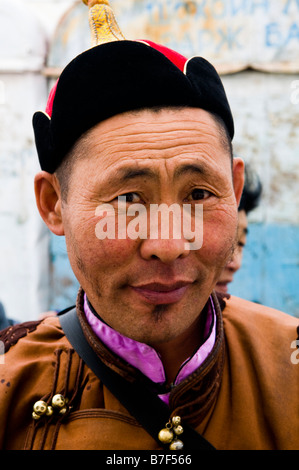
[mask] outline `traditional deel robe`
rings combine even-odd
[[[212,298],[215,316],[215,337],[212,348],[200,366],[169,391],[168,399],[170,414],[181,416],[183,422],[191,425],[219,450],[299,449],[299,363],[296,346],[298,318],[234,297],[219,302],[214,292]],[[82,361],[65,336],[57,317],[49,317],[41,321],[29,322],[12,326],[1,332],[0,340],[4,342],[7,352],[1,357],[0,372],[0,449],[44,449],[159,450],[160,446],[140,425]],[[80,290],[77,302],[77,313],[86,338],[103,362],[128,380],[143,380],[141,372],[109,349],[100,341],[88,322],[84,310],[84,293]],[[57,394],[63,395],[57,406],[37,419],[32,418],[33,407],[36,402],[42,400],[50,407]]]

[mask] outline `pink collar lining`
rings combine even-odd
[[[84,294],[84,310],[87,320],[93,331],[102,342],[113,352],[131,365],[139,370],[153,382],[161,384],[165,383],[166,379],[163,365],[158,353],[151,347],[146,344],[138,342],[121,334],[107,325],[96,316],[89,307],[86,294]],[[177,385],[183,380],[197,369],[209,355],[215,343],[216,333],[216,313],[211,295],[208,302],[208,308],[207,319],[205,327],[204,342],[199,348],[194,355],[187,359],[181,366],[173,385]],[[159,395],[161,399],[167,403],[169,394]]]

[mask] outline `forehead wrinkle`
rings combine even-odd
[[[212,137],[219,139],[219,124],[211,117],[208,123],[200,119],[188,118],[183,119],[179,118],[174,119],[170,122],[166,117],[157,124],[156,114],[148,113],[147,114],[153,115],[153,119],[152,124],[157,126],[149,131],[147,131],[147,124],[142,119],[138,119],[139,115],[140,114],[142,118],[143,113],[134,114],[129,113],[124,115],[127,119],[134,118],[132,121],[128,121],[125,123],[116,121],[113,130],[107,129],[105,123],[101,123],[93,128],[94,129],[101,132],[101,140],[103,141],[107,139],[106,145],[114,141],[111,141],[110,132],[116,133],[119,138],[125,138],[124,143],[130,144],[131,139],[134,141],[133,144],[146,142],[148,134],[152,136],[155,143],[157,137],[162,136],[175,141],[180,138],[183,139],[190,139],[189,134],[195,133],[201,138],[205,136]]]
[[[180,120],[176,117],[174,121],[169,123],[167,120],[153,123],[159,125],[154,127],[148,132],[144,121],[135,117],[135,119],[124,124],[120,119],[116,120],[115,124],[111,131],[104,122],[100,124],[90,132],[91,136],[98,135],[99,130],[101,139],[96,141],[89,141],[91,153],[102,155],[104,166],[104,171],[113,168],[115,161],[114,156],[120,159],[127,160],[127,152],[131,153],[129,158],[136,161],[169,159],[178,155],[188,157],[195,153],[200,157],[210,159],[211,155],[211,148],[222,147],[221,136],[218,125],[211,116],[207,124],[203,119],[193,120],[189,118],[185,120]],[[120,176],[124,181],[137,176],[136,169],[129,174]],[[147,176],[152,178],[154,175],[147,171],[147,175],[143,174],[138,170],[139,176]],[[171,125],[167,130],[163,127]],[[115,139],[115,133],[117,133],[117,139]],[[129,115],[128,118],[134,117]]]
[[[157,123],[156,115],[152,116],[156,119],[151,123],[155,126],[148,131],[145,123],[142,118],[143,115],[152,115],[152,113],[138,114],[134,116],[127,113],[127,122],[123,123],[120,116],[114,121],[114,127],[110,129],[105,122],[98,125],[89,133],[92,137],[100,132],[101,137],[100,142],[90,142],[92,150],[100,154],[114,153],[125,156],[126,152],[133,152],[138,159],[144,152],[168,150],[170,153],[182,150],[188,151],[192,145],[201,146],[203,151],[207,147],[222,144],[221,139],[221,135],[218,124],[212,117],[206,123],[200,116],[196,119],[188,117],[184,119],[180,119],[177,117],[171,122],[165,117]],[[147,156],[152,159],[152,154]],[[117,139],[114,138],[117,133]]]
[[[156,179],[157,177],[156,173],[151,169],[149,168],[141,168],[138,166],[129,166],[131,167],[127,167],[118,169],[119,179],[122,181],[126,181],[134,179],[141,177],[146,177],[152,179]]]
[[[174,179],[177,179],[182,176],[189,173],[190,174],[197,174],[204,175],[208,173],[209,171],[209,167],[204,162],[200,163],[189,163],[183,164],[174,170]]]
[[[183,141],[175,138],[171,142],[163,141],[158,143],[154,141],[151,143],[142,141],[142,145],[131,143],[119,143],[117,148],[110,147],[102,150],[104,152],[97,152],[103,156],[103,162],[106,160],[104,164],[106,170],[110,169],[116,171],[121,168],[120,161],[124,163],[129,161],[132,162],[132,168],[126,176],[127,170],[121,170],[123,173],[122,177],[127,179],[134,176],[147,176],[153,178],[154,174],[146,169],[147,174],[141,174],[144,170],[139,167],[139,165],[143,166],[146,161],[150,162],[155,161],[171,160],[178,157],[185,158],[198,158],[210,160],[213,156],[213,151],[216,146],[204,139],[200,142],[196,138],[192,139],[187,139]],[[202,167],[208,171],[207,166],[203,162]],[[134,168],[135,164],[138,169]],[[115,167],[115,162],[117,166]]]

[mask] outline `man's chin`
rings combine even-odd
[[[218,292],[222,294],[227,294],[228,292],[228,283],[217,283],[215,288],[216,292]]]

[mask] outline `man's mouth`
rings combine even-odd
[[[171,284],[157,283],[158,282],[149,283],[137,286],[131,286],[132,289],[140,296],[149,303],[154,304],[168,304],[177,302],[181,300],[192,283],[193,282],[179,281]]]
[[[216,285],[215,290],[221,293],[227,293],[228,291],[228,284],[232,281],[225,281],[223,282],[218,282]]]

